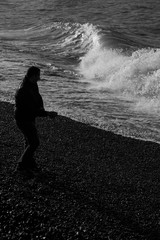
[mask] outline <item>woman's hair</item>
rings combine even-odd
[[[27,77],[29,78],[33,76],[41,74],[40,73],[40,69],[38,67],[32,66],[28,69],[26,76]]]
[[[40,69],[38,67],[32,66],[28,69],[28,70],[25,76],[20,85],[20,87],[23,87],[28,85],[29,81],[29,79],[33,76],[39,75],[40,73]]]

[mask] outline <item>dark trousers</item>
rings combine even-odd
[[[37,130],[35,125],[35,121],[31,122],[32,121],[20,122],[18,121],[16,122],[19,129],[20,129],[24,136],[25,144],[25,148],[23,153],[21,157],[20,158],[19,162],[21,162],[25,164],[26,165],[32,164],[34,160],[34,158],[33,157],[35,152],[39,145],[39,140]]]

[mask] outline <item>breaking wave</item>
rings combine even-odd
[[[104,47],[101,41],[100,41],[82,57],[79,67],[79,71],[82,76],[83,80],[88,82],[91,88],[99,90],[107,91],[107,90],[115,92],[117,96],[129,99],[134,101],[134,107],[136,110],[140,110],[152,112],[159,112],[160,106],[160,49],[146,48],[139,49],[129,54],[121,49],[121,50]]]
[[[99,32],[98,28],[93,25],[88,23],[84,24],[66,22],[53,22],[53,23],[35,26],[25,29],[18,30],[14,30],[0,31],[0,40],[18,41],[21,46],[29,45],[30,47],[39,45],[39,50],[44,51],[51,51],[53,55],[53,53],[65,56],[70,55],[74,56],[78,56],[87,52],[92,46],[96,40],[98,36],[98,32]]]

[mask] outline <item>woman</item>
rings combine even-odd
[[[23,153],[19,161],[18,165],[17,170],[37,170],[38,168],[33,156],[34,156],[34,153],[39,145],[39,140],[36,127],[35,125],[35,121],[36,117],[45,117],[49,116],[53,118],[58,114],[54,112],[51,113],[46,111],[45,111],[42,98],[39,92],[38,85],[37,83],[40,79],[40,69],[37,67],[33,66],[28,69],[27,73],[15,95],[15,117],[16,123],[19,129],[20,129],[24,136],[25,142],[25,148]]]

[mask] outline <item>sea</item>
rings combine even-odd
[[[160,27],[159,23],[160,13],[160,0],[154,0],[74,0],[0,0],[0,100],[14,103],[15,92],[25,75],[28,68],[33,65],[41,68],[41,79],[39,86],[46,110],[55,111],[62,115],[117,134],[138,139],[148,140],[160,143]]]

